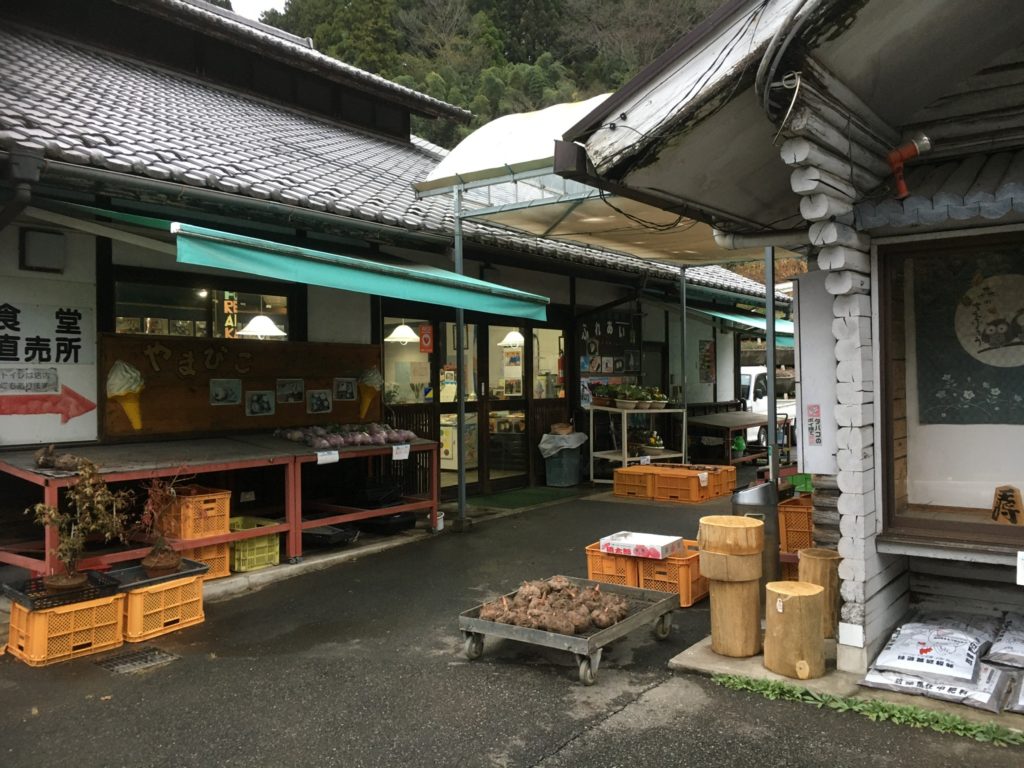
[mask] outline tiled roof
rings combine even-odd
[[[888,228],[960,226],[970,220],[985,222],[1019,220],[1024,212],[1024,149],[990,154],[974,154],[962,159],[913,166],[906,170],[906,181],[911,194],[903,200],[890,198],[860,202],[855,209],[858,227],[868,231],[884,230]]]
[[[408,144],[376,136],[146,65],[32,31],[0,29],[0,149],[28,143],[44,147],[47,159],[138,177],[165,181],[448,237],[453,232],[451,203],[442,196],[416,200],[411,184],[426,177],[444,150],[417,139]],[[540,239],[465,221],[464,234],[471,241],[561,261],[677,281],[678,268],[590,248]],[[717,267],[688,269],[691,281],[755,296],[764,296],[764,287]]]
[[[467,121],[472,116],[469,111],[401,85],[316,51],[311,44],[285,32],[245,18],[230,11],[191,0],[114,0],[122,5],[139,8],[142,12],[162,16],[179,24],[202,30],[205,34],[216,33],[256,50],[262,55],[287,60],[300,66],[314,69],[333,79],[368,89],[375,92],[388,92],[427,114],[442,115]]]

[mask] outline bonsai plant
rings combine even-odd
[[[81,458],[78,463],[78,482],[65,490],[64,501],[55,507],[40,502],[26,511],[33,513],[38,524],[56,527],[59,545],[53,552],[64,567],[66,573],[44,576],[44,585],[49,589],[73,589],[86,584],[87,575],[76,570],[90,536],[102,536],[105,542],[115,540],[124,541],[127,512],[135,497],[131,490],[111,491],[93,463]]]
[[[160,517],[172,509],[177,496],[175,488],[176,478],[169,481],[159,478],[152,478],[144,487],[146,494],[146,501],[141,515],[134,528],[143,534],[153,542],[153,546],[149,553],[141,560],[141,564],[148,576],[152,577],[174,572],[179,568],[181,561],[181,554],[172,548],[160,531]]]

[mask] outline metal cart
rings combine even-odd
[[[599,586],[602,591],[623,596],[629,601],[630,613],[625,619],[605,629],[593,629],[582,635],[567,635],[479,619],[481,604],[459,615],[459,627],[463,634],[465,655],[472,661],[482,655],[485,634],[497,637],[571,652],[575,655],[581,684],[589,686],[594,684],[604,646],[640,628],[652,624],[655,639],[665,640],[671,631],[672,611],[679,606],[679,593],[668,593],[616,585],[579,578],[568,578],[577,587]],[[515,597],[516,591],[504,595],[510,600]]]

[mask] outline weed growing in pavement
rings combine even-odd
[[[917,728],[927,728],[942,733],[950,733],[999,746],[1024,745],[1024,732],[1011,729],[993,723],[979,724],[970,722],[959,716],[935,712],[911,705],[902,705],[876,700],[841,697],[823,693],[817,693],[802,687],[779,681],[763,680],[738,675],[714,675],[711,680],[726,688],[757,693],[771,700],[782,700],[806,703],[840,712],[853,712],[863,715],[876,722],[885,721]]]

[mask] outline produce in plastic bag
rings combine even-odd
[[[1012,712],[1024,714],[1024,673],[1016,673],[1016,679],[1006,705],[1006,710]]]
[[[999,714],[1002,709],[1007,692],[1012,682],[1012,676],[1005,671],[991,665],[980,663],[977,683],[934,682],[918,676],[874,668],[870,669],[865,677],[859,684],[866,687],[875,688],[914,695],[923,695],[927,697],[961,704]]]
[[[1024,669],[1024,615],[1015,613],[1006,613],[1002,626],[997,633],[985,659],[991,662],[999,663]]]
[[[956,682],[961,684],[976,681],[979,660],[991,643],[999,624],[998,620],[992,617],[953,613],[925,614],[897,628],[873,664],[876,669],[905,673],[921,677],[934,682],[945,683]]]

